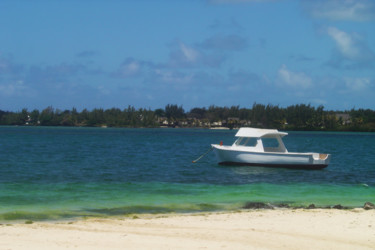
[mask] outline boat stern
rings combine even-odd
[[[313,156],[313,164],[320,165],[327,165],[329,164],[331,159],[331,155],[330,154],[314,153]]]

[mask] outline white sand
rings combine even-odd
[[[141,215],[138,219],[127,217],[115,219],[94,219],[77,221],[72,223],[64,222],[3,225],[0,226],[0,249],[121,249],[316,249],[375,249],[375,210],[369,210],[357,209],[353,210],[317,209],[309,210],[303,209],[289,210],[253,210],[236,212],[201,214],[154,216]]]

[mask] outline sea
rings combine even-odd
[[[350,208],[361,207],[367,202],[375,203],[375,133],[329,132],[298,132],[288,131],[289,135],[284,138],[284,143],[290,152],[311,152],[330,153],[332,157],[330,165],[322,170],[300,170],[273,168],[218,165],[213,152],[209,153],[196,163],[191,162],[210,149],[210,144],[217,143],[232,144],[236,130],[183,129],[163,128],[93,128],[71,127],[6,127],[0,127],[0,222],[73,220],[94,217],[105,217],[129,216],[137,214],[191,213],[213,211],[233,211],[241,209],[249,202],[261,202],[275,205],[282,204],[294,207],[306,206],[313,204],[318,207],[327,207],[339,204]]]

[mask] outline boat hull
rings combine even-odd
[[[225,161],[227,162],[219,162],[219,165],[226,165],[231,166],[229,165],[244,166],[262,167],[281,168],[296,169],[315,170],[319,170],[327,167],[329,165],[327,164],[311,164],[313,165],[305,164],[271,164],[259,163],[255,163],[245,162],[247,163],[241,162],[231,162]]]
[[[255,152],[247,151],[241,147],[225,146],[214,144],[212,146],[219,164],[222,165],[244,165],[249,166],[272,167],[282,168],[301,169],[322,169],[328,166],[330,159],[330,155],[324,155],[317,153],[296,153],[260,152]]]

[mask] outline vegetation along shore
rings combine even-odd
[[[287,130],[338,131],[352,131],[375,132],[375,111],[370,109],[354,109],[342,111],[324,110],[323,106],[315,107],[304,104],[293,105],[285,108],[272,105],[266,105],[254,103],[251,108],[247,108],[238,106],[224,107],[213,106],[200,108],[196,107],[186,112],[181,106],[169,104],[163,109],[158,109],[154,110],[141,108],[137,109],[133,106],[129,106],[124,109],[114,108],[108,109],[96,108],[90,111],[85,109],[79,112],[74,108],[71,110],[64,110],[56,109],[50,106],[40,111],[36,109],[31,111],[26,109],[16,112],[0,111],[0,125],[57,126],[114,127],[162,127],[215,128],[236,128],[244,126],[248,126],[264,128],[273,128]]]

